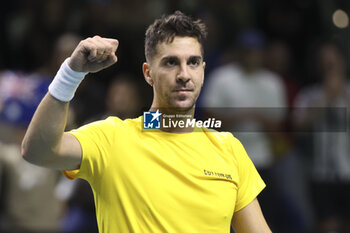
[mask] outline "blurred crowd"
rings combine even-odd
[[[350,135],[349,128],[350,86],[348,74],[350,43],[346,43],[350,38],[349,28],[339,29],[332,22],[332,13],[339,8],[350,13],[350,2],[345,0],[331,1],[301,0],[286,1],[268,0],[221,0],[217,1],[201,0],[74,0],[37,0],[33,1],[16,0],[3,2],[0,14],[0,233],[97,233],[93,195],[89,186],[84,180],[68,181],[60,172],[34,166],[24,161],[20,153],[20,144],[30,120],[60,65],[72,52],[81,39],[96,35],[119,39],[118,64],[96,74],[89,74],[79,88],[70,106],[67,130],[113,115],[123,119],[138,116],[151,105],[152,89],[144,82],[141,65],[145,61],[143,43],[145,29],[156,17],[179,10],[203,20],[208,27],[209,35],[205,47],[206,74],[204,87],[198,103],[200,117],[213,116],[224,121],[224,130],[230,131],[241,140],[253,162],[268,185],[258,198],[268,223],[274,232],[297,233],[350,232]]]

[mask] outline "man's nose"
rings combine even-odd
[[[179,71],[176,77],[176,80],[179,81],[186,83],[190,78],[190,76],[188,70],[187,64],[182,64],[180,67]]]

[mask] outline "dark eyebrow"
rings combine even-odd
[[[191,57],[187,60],[197,60],[202,61],[202,56],[189,56]]]
[[[165,57],[164,57],[160,60],[163,61],[171,59],[178,60],[180,59],[176,56],[167,56]],[[199,59],[197,60],[202,60],[202,56],[190,56],[188,60],[197,59],[195,60]]]
[[[167,57],[163,57],[161,60],[161,62],[163,62],[171,59],[178,60],[179,60],[178,57],[174,56],[165,56]]]

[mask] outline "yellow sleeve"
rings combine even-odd
[[[264,182],[260,176],[251,160],[247,154],[242,144],[237,138],[233,137],[232,147],[233,151],[236,161],[238,172],[239,179],[238,184],[238,190],[235,209],[235,212],[240,210],[252,202],[265,187],[266,186]]]
[[[80,143],[82,150],[82,159],[81,164],[79,169],[75,170],[67,171],[63,171],[63,173],[66,177],[70,179],[81,178],[86,180],[90,182],[94,182],[94,179],[100,177],[104,169],[107,164],[110,149],[113,143],[116,132],[117,126],[122,121],[118,118],[114,117],[110,117],[105,120],[94,122],[81,127],[75,130],[70,131],[69,133],[76,137]]]

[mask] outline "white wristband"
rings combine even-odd
[[[73,70],[69,67],[68,62],[70,58],[67,58],[62,64],[55,77],[51,84],[49,86],[49,93],[55,98],[63,102],[69,102],[74,96],[76,90],[81,82],[84,78],[87,73],[88,72],[78,72]]]

